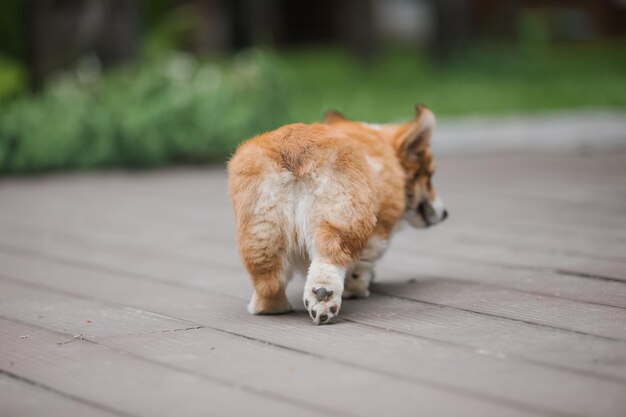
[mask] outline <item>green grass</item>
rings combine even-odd
[[[380,122],[411,118],[415,103],[427,104],[438,116],[493,115],[587,108],[626,108],[626,44],[553,45],[542,45],[515,49],[496,46],[475,47],[454,57],[449,65],[442,67],[433,64],[422,54],[414,50],[398,48],[384,50],[368,68],[361,67],[344,52],[332,48],[295,50],[272,53],[252,51],[216,60],[198,60],[188,55],[166,54],[108,72],[101,76],[93,76],[88,65],[69,72],[51,82],[43,93],[37,96],[24,95],[0,103],[0,175],[60,170],[118,167],[144,168],[176,164],[201,164],[225,160],[241,140],[289,122],[319,120],[324,111],[337,108],[353,119]]]
[[[435,111],[438,116],[493,115],[587,108],[626,108],[626,44],[557,45],[550,48],[516,50],[495,46],[476,47],[464,53],[457,54],[449,65],[442,67],[433,64],[421,53],[406,49],[391,49],[382,53],[369,68],[364,69],[339,50],[303,50],[284,53],[282,58],[293,77],[294,86],[291,116],[293,120],[313,121],[330,108],[338,109],[355,118],[363,120],[387,121],[410,116],[415,102],[423,103]]]

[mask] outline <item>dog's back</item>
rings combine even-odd
[[[376,197],[371,185],[375,173],[367,160],[367,154],[357,140],[346,136],[329,126],[318,124],[293,124],[252,139],[241,146],[229,163],[229,191],[234,204],[237,221],[240,250],[248,268],[272,252],[280,252],[281,257],[302,254],[312,259],[315,253],[323,253],[340,262],[344,251],[352,252],[361,250],[360,244],[355,247],[332,248],[332,243],[323,243],[321,235],[336,231],[351,232],[360,235],[371,232],[376,220]],[[255,253],[262,248],[263,255]]]

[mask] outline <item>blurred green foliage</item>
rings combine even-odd
[[[277,64],[273,62],[273,56],[249,50],[224,63],[200,63],[192,55],[176,53],[110,72],[100,78],[96,66],[85,63],[72,72],[56,78],[39,97],[24,96],[5,106],[0,114],[0,169],[2,173],[18,173],[65,169],[78,169],[100,167],[149,167],[172,164],[220,161],[230,154],[241,139],[271,128],[283,122],[287,113],[286,88]]]
[[[291,50],[279,55],[255,50],[241,53],[232,57],[202,61],[188,54],[167,52],[147,54],[138,63],[100,74],[97,64],[84,61],[76,68],[52,79],[44,91],[36,96],[22,95],[0,105],[0,172],[4,174],[106,167],[152,167],[173,164],[202,163],[226,160],[239,142],[255,134],[295,121],[311,122],[319,119],[325,110],[338,109],[353,119],[381,122],[409,119],[416,102],[427,104],[438,116],[492,115],[578,108],[626,108],[626,46],[620,43],[534,46],[543,43],[530,36],[527,46],[513,48],[500,45],[484,45],[460,52],[449,66],[439,67],[413,49],[387,49],[368,67],[363,67],[342,50],[332,48]]]
[[[27,88],[27,72],[23,65],[17,60],[0,54],[0,105],[14,98],[23,93]]]
[[[185,42],[192,38],[194,34],[202,24],[197,13],[197,10],[190,5],[186,5],[179,6],[165,13],[165,1],[157,2],[153,0],[144,2],[152,7],[144,6],[147,12],[147,24],[148,28],[143,34],[143,46],[142,55],[148,58],[158,56],[165,52],[173,50],[184,49]]]
[[[26,2],[19,0],[4,0],[2,3],[0,17],[0,106],[5,102],[23,93],[27,90],[28,75],[25,66],[25,62],[27,54],[26,39],[26,30],[24,26],[25,7]]]

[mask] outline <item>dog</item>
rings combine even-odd
[[[377,125],[349,120],[337,111],[326,112],[322,123],[287,125],[252,138],[239,146],[228,164],[228,186],[237,226],[237,242],[240,256],[255,288],[247,310],[252,314],[276,314],[291,311],[292,307],[285,294],[286,287],[294,271],[306,274],[303,301],[315,325],[326,324],[339,314],[342,298],[367,297],[374,274],[374,264],[385,252],[392,234],[403,220],[418,228],[430,227],[446,219],[448,213],[432,184],[434,165],[429,145],[435,123],[433,112],[421,105],[417,105],[414,118],[406,123]]]

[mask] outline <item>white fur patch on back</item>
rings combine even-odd
[[[376,174],[380,173],[382,171],[383,167],[381,163],[377,160],[367,155],[366,160],[368,164]]]
[[[363,125],[371,129],[379,131],[383,128],[382,127],[380,124],[376,124],[364,122],[359,122]]]
[[[315,258],[315,245],[313,240],[315,236],[315,231],[322,220],[328,220],[339,226],[347,224],[354,215],[349,194],[346,191],[346,186],[341,182],[333,179],[333,165],[319,167],[307,178],[297,178],[290,172],[268,171],[265,178],[258,188],[254,211],[254,215],[265,220],[254,227],[256,233],[262,236],[276,234],[279,228],[286,239],[287,252],[289,257],[296,255],[306,255],[310,259]],[[379,166],[375,161],[371,161],[370,165],[374,171]]]

